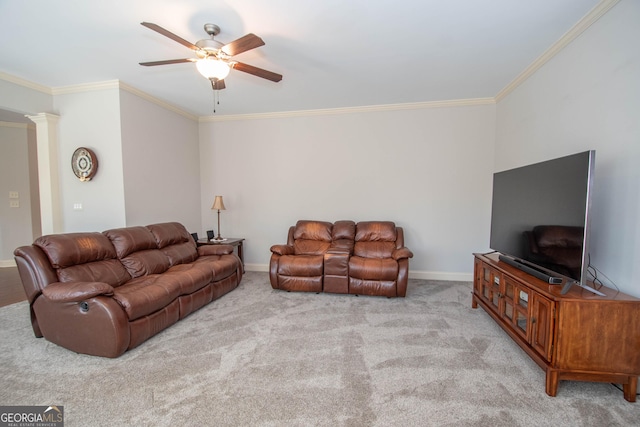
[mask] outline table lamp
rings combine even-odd
[[[214,202],[212,207],[210,208],[213,210],[217,210],[218,218],[218,234],[216,238],[214,240],[218,241],[227,240],[223,238],[222,239],[220,232],[220,211],[226,209],[224,205],[223,199],[222,196],[215,196]]]

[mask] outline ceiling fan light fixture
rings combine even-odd
[[[205,58],[200,59],[196,62],[196,66],[201,75],[208,79],[213,79],[222,80],[227,77],[230,71],[230,68],[228,64],[222,61],[215,58],[209,56]]]

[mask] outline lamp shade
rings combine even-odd
[[[214,202],[212,207],[210,208],[213,210],[224,210],[226,209],[224,205],[223,198],[222,196],[215,196]]]
[[[196,67],[201,74],[208,79],[216,79],[221,80],[225,78],[230,73],[230,68],[228,64],[213,57],[209,56],[198,60],[196,63]]]

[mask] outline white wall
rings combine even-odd
[[[54,101],[54,106],[60,116],[59,125],[59,177],[61,189],[61,200],[63,224],[63,232],[88,231],[101,231],[110,228],[124,227],[126,223],[125,216],[120,117],[119,88],[106,89],[56,95]],[[99,164],[97,173],[91,181],[81,182],[73,173],[71,167],[71,158],[77,147],[86,147],[92,149],[96,154]],[[82,210],[73,210],[76,203],[82,204]]]
[[[216,228],[216,214],[210,209],[215,195],[223,195],[227,210],[221,213],[222,237],[246,237],[245,260],[250,269],[267,269],[271,245],[286,242],[288,227],[300,219],[337,220],[392,220],[405,229],[406,244],[416,255],[411,261],[411,276],[470,280],[473,265],[472,252],[486,247],[489,220],[495,122],[495,105],[470,106],[303,116],[294,117],[205,122],[200,125],[200,138],[202,189],[202,225],[203,229]]]
[[[32,216],[32,211],[40,209],[38,201],[32,202],[31,192],[33,181],[30,171],[30,165],[35,159],[35,133],[34,126],[25,124],[0,122],[0,266],[11,265],[14,249],[20,246],[30,244],[34,239],[34,234],[39,232],[39,212]],[[9,198],[9,192],[17,192],[18,198]],[[18,207],[10,207],[10,202],[17,202]],[[36,220],[35,228],[32,219]]]
[[[30,168],[32,174],[37,174],[37,164],[35,164],[35,131],[30,129],[19,137],[26,145],[20,147],[13,147],[6,151],[8,147],[0,148],[2,183],[1,187],[5,188],[0,195],[0,199],[3,203],[3,208],[9,204],[7,190],[4,186],[17,181],[21,182],[19,218],[15,217],[15,209],[0,217],[0,227],[4,232],[0,231],[4,238],[0,236],[0,266],[13,265],[13,250],[18,246],[32,243],[33,239],[40,234],[39,200],[37,200],[37,188],[36,175],[25,181],[22,174]],[[6,80],[7,76],[0,72],[0,109],[16,113],[33,115],[42,112],[53,112],[53,96],[45,91],[32,88]],[[34,192],[27,187],[22,187],[28,182]],[[32,145],[30,154],[27,145]],[[16,172],[7,174],[9,170]]]
[[[590,149],[596,149],[594,192],[591,215],[591,263],[612,279],[621,290],[640,297],[640,41],[640,2],[633,0],[623,0],[507,97],[498,103],[495,160],[497,171]]]
[[[201,224],[198,128],[199,123],[118,88],[117,84],[103,84],[74,88],[52,96],[35,89],[0,79],[0,107],[9,111],[32,114],[50,112],[60,116],[58,128],[60,191],[64,232],[83,231],[99,231],[111,228],[165,221],[180,221],[191,230],[198,232]],[[82,145],[95,151],[99,161],[98,174],[89,182],[80,182],[71,171],[70,162],[73,151]],[[19,244],[30,244],[41,232],[33,232],[26,216],[20,216],[19,222],[3,214],[1,228],[22,236]],[[25,145],[19,153],[2,151],[3,160],[13,168],[3,167],[3,171],[10,174],[13,181],[17,165],[27,162]],[[10,262],[16,243],[12,240],[0,246],[0,265]],[[21,207],[28,208],[29,193],[36,196],[35,208],[39,208],[37,198],[37,180],[33,179],[36,191],[20,190]],[[82,210],[73,210],[76,203],[82,204]],[[3,186],[11,181],[3,176]],[[8,189],[5,200],[8,207]]]
[[[200,179],[198,129],[197,122],[161,107],[124,90],[120,90],[120,113],[122,132],[122,147],[126,216],[126,226],[151,224],[157,222],[176,221],[180,222],[193,232],[200,232]]]
[[[42,91],[20,85],[3,79],[4,75],[0,75],[0,109],[8,110],[25,114],[35,114],[43,112],[53,112],[53,96]]]

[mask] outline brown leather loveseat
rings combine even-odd
[[[104,232],[58,234],[39,237],[32,245],[18,248],[13,252],[30,306],[32,326],[36,337],[41,337],[75,352],[106,357],[116,357],[129,350],[196,310],[236,288],[242,279],[242,266],[232,247],[227,245],[197,247],[192,237],[183,225],[174,222],[109,230]]]
[[[530,261],[574,279],[580,280],[581,272],[584,228],[577,226],[539,225],[524,233],[526,237],[525,249],[523,258]]]
[[[338,221],[334,223],[319,221],[300,221],[290,228],[286,245],[275,245],[271,247],[270,274],[270,281],[273,288],[290,291],[323,292],[394,297],[405,297],[408,278],[408,261],[414,254],[404,246],[404,234],[402,228],[389,221],[368,221],[356,223],[352,221]]]

